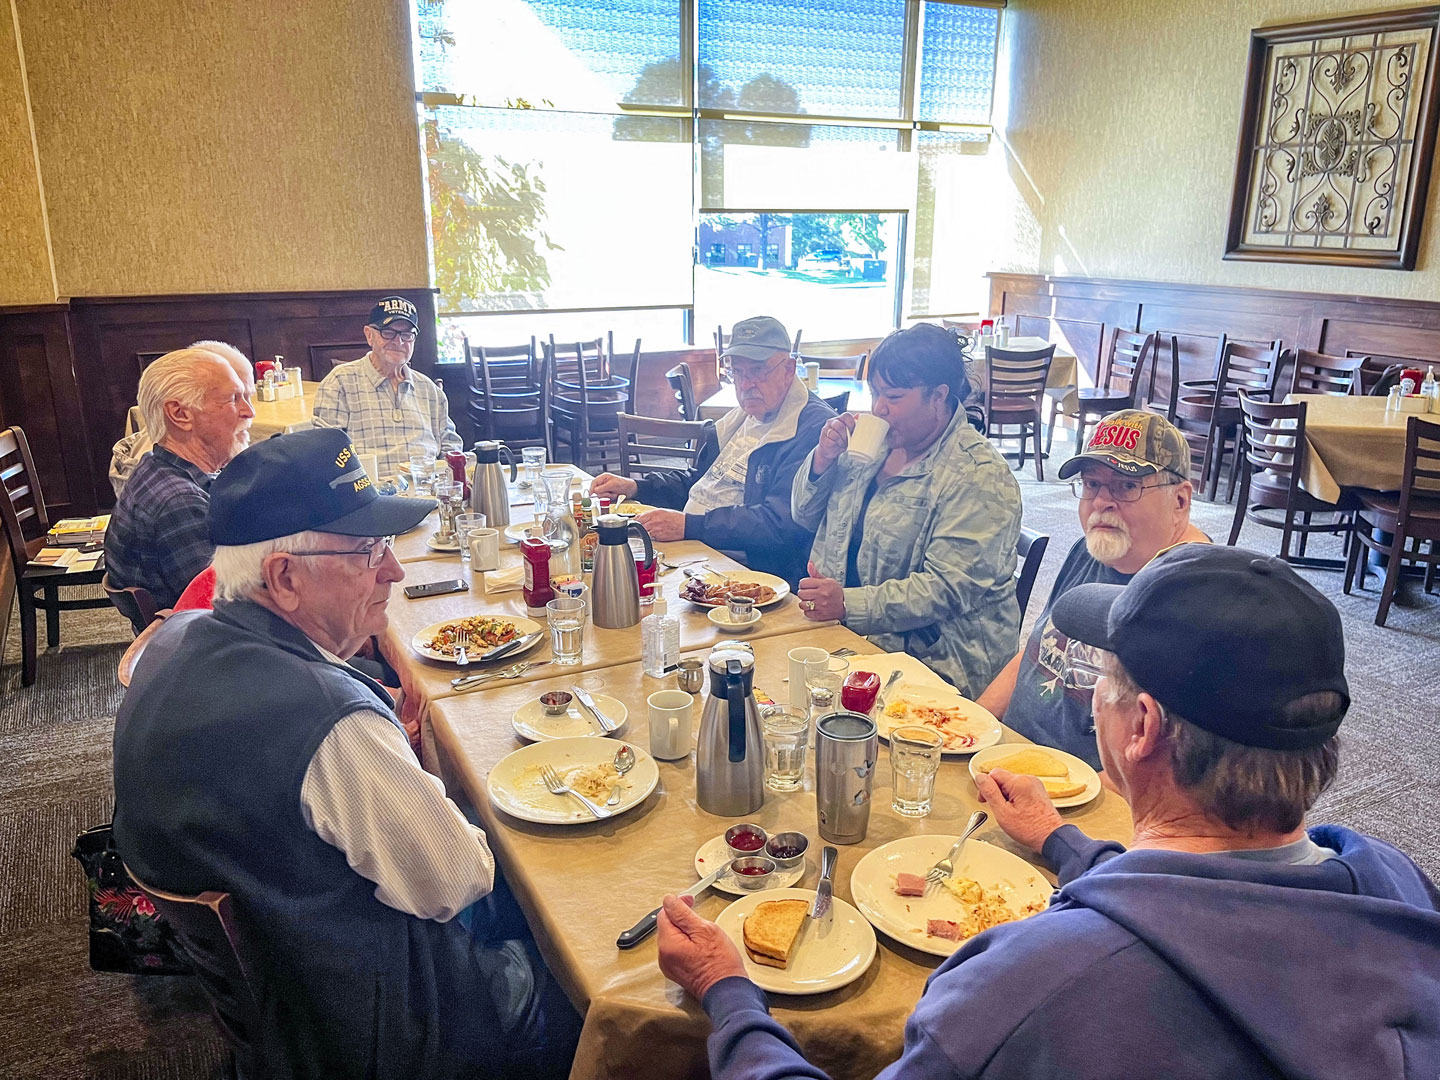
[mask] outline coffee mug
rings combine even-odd
[[[649,716],[650,754],[655,758],[662,760],[678,760],[688,757],[691,748],[692,730],[693,696],[680,690],[662,690],[650,695],[647,700]]]
[[[857,415],[855,428],[849,437],[847,451],[853,459],[866,463],[871,463],[878,460],[883,451],[889,427],[888,422],[871,414],[863,413]]]
[[[790,704],[808,710],[810,706],[806,675],[806,662],[828,661],[829,657],[827,650],[816,647],[798,647],[790,650],[787,655],[789,663],[789,692]]]
[[[470,563],[472,572],[492,571],[499,569],[499,530],[492,528],[471,529],[469,536]]]

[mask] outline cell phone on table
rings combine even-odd
[[[407,598],[414,599],[444,595],[468,590],[468,584],[462,580],[452,579],[403,587],[403,593]]]

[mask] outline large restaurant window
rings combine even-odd
[[[909,315],[956,312],[976,266],[934,241],[979,171],[950,164],[956,156],[986,154],[1000,15],[997,4],[922,0],[415,0],[416,76],[428,187],[431,253],[447,341],[506,338],[531,325],[592,326],[660,347],[708,337],[708,327],[764,309],[785,309],[813,340],[880,334]]]

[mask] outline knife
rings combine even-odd
[[[477,657],[479,662],[485,662],[498,659],[520,649],[525,648],[537,641],[545,635],[546,631],[542,629],[502,644]]]
[[[833,874],[839,853],[835,847],[826,845],[822,850],[821,876],[816,889],[816,893],[808,912],[809,918],[828,922],[833,919],[832,901],[833,889]]]
[[[590,694],[585,690],[577,686],[572,686],[571,691],[577,699],[594,715],[602,730],[607,733],[611,733],[617,730],[619,725],[613,722],[599,710]]]
[[[656,929],[658,914],[662,908],[656,907],[632,927],[618,936],[616,943],[618,948],[628,949],[637,945]],[[720,867],[688,888],[677,892],[677,895],[697,896],[712,885],[728,868],[728,863],[723,863]]]
[[[455,678],[451,680],[452,689],[462,692],[492,680],[515,677],[506,674],[511,668],[506,667],[490,671]],[[553,661],[546,660],[542,661],[522,661],[529,666],[524,670],[528,670],[549,664]]]

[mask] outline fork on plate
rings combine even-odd
[[[926,888],[933,884],[937,884],[954,874],[954,859],[958,857],[966,840],[988,820],[989,814],[983,810],[973,813],[964,832],[952,847],[946,857],[935,864],[925,875]]]
[[[462,668],[468,666],[469,662],[467,651],[470,641],[470,636],[468,630],[462,629],[457,629],[456,633],[455,650],[456,648],[455,661],[457,666]]]
[[[583,804],[598,819],[604,819],[613,815],[611,811],[595,803],[564,783],[559,776],[554,767],[548,764],[543,764],[540,768],[541,779],[550,792],[557,795],[571,795]]]

